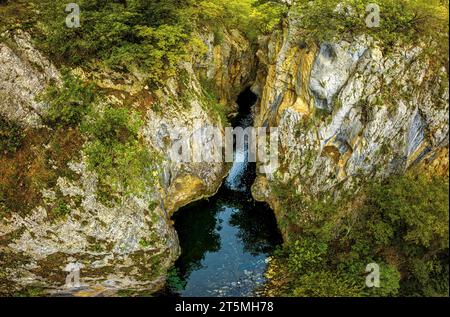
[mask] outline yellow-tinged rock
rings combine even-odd
[[[165,202],[166,209],[168,210],[169,214],[173,214],[178,209],[195,200],[203,198],[203,196],[198,197],[205,192],[206,186],[202,179],[192,175],[186,175],[178,177],[171,185]]]
[[[88,289],[82,290],[75,293],[74,294],[75,297],[95,297],[100,295],[106,291],[107,289],[104,287],[100,285],[96,285],[94,286],[93,286]]]

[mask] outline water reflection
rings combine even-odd
[[[230,199],[225,188],[213,199],[196,204],[180,212],[175,219],[182,250],[182,254],[176,264],[182,279],[186,282],[186,287],[178,293],[184,296],[250,296],[258,285],[264,281],[263,274],[266,268],[265,260],[269,254],[280,241],[272,212],[263,204],[258,204],[250,200],[244,195],[233,195]]]
[[[252,296],[255,290],[264,280],[263,274],[266,268],[266,258],[281,241],[273,213],[265,204],[255,202],[251,196],[250,187],[255,178],[255,164],[235,162],[227,179],[217,195],[210,199],[195,203],[177,212],[174,217],[176,230],[178,232],[182,253],[176,264],[179,276],[185,287],[177,292],[180,296]],[[246,127],[252,124],[251,107],[256,100],[253,94],[248,90],[239,97],[240,114],[236,120],[236,125]]]

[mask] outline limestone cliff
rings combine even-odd
[[[17,31],[10,34],[3,34],[0,46],[0,114],[9,120],[19,123],[26,132],[28,139],[42,138],[23,147],[11,157],[1,154],[2,164],[26,160],[11,174],[4,166],[0,167],[2,182],[15,177],[37,180],[37,175],[52,174],[51,181],[26,187],[37,191],[35,200],[13,212],[0,203],[2,218],[0,222],[0,259],[2,291],[11,294],[24,288],[35,288],[47,293],[64,292],[67,264],[81,263],[81,283],[87,290],[74,294],[79,296],[113,292],[120,289],[155,291],[164,284],[167,271],[180,254],[178,239],[170,218],[175,211],[190,202],[215,194],[227,171],[227,165],[220,163],[209,164],[172,162],[169,153],[171,145],[170,134],[174,129],[184,128],[192,133],[198,125],[223,126],[223,118],[209,107],[203,90],[206,82],[219,93],[217,101],[232,112],[237,93],[251,82],[254,62],[252,48],[237,31],[228,32],[220,44],[215,43],[213,35],[208,32],[203,36],[207,51],[205,56],[195,57],[179,66],[179,76],[169,80],[165,86],[157,90],[149,89],[138,74],[120,74],[102,69],[78,69],[72,70],[86,81],[93,83],[105,93],[105,103],[136,109],[146,120],[141,132],[148,146],[161,155],[158,173],[161,182],[146,197],[124,196],[106,203],[98,197],[97,175],[88,169],[81,145],[84,141],[80,139],[71,156],[57,165],[46,153],[57,150],[51,138],[72,137],[73,131],[64,131],[64,137],[44,124],[47,105],[35,99],[50,82],[59,82],[60,75],[55,66],[33,47],[32,40],[28,34]],[[69,210],[64,217],[52,218],[52,210],[61,198]],[[37,170],[34,166],[38,157],[41,164]],[[17,171],[23,165],[26,172]]]
[[[305,45],[294,21],[288,19],[282,29],[262,39],[258,57],[261,64],[258,75],[258,80],[253,89],[260,94],[260,103],[257,109],[257,121],[260,126],[275,126],[280,128],[280,167],[274,175],[260,175],[253,187],[254,196],[259,200],[268,201],[275,210],[279,221],[283,218],[279,202],[271,189],[275,181],[289,184],[305,197],[314,197],[321,193],[338,195],[342,189],[348,188],[359,179],[380,179],[398,172],[402,173],[411,168],[426,167],[430,172],[448,175],[448,103],[449,97],[447,69],[433,67],[433,60],[422,58],[423,47],[395,47],[388,54],[369,37],[359,36],[350,41],[324,43],[314,47]]]

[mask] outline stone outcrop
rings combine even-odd
[[[386,53],[369,37],[361,36],[349,41],[322,44],[318,47],[306,47],[293,21],[287,21],[283,28],[270,36],[262,39],[258,56],[261,64],[254,90],[259,92],[261,98],[257,111],[257,121],[260,126],[275,126],[280,128],[280,167],[274,175],[260,175],[253,187],[254,196],[260,200],[268,201],[274,208],[279,219],[284,216],[280,214],[279,202],[271,190],[271,184],[276,180],[290,185],[305,197],[313,197],[320,193],[339,194],[340,190],[347,188],[358,178],[380,179],[396,173],[402,173],[411,168],[427,168],[434,173],[448,175],[448,101],[449,95],[447,69],[431,68],[432,61],[422,57],[422,47],[394,47],[390,53]]]
[[[173,264],[180,252],[177,235],[172,225],[171,215],[189,202],[215,194],[227,172],[225,163],[182,163],[171,160],[171,132],[181,128],[193,133],[197,127],[212,126],[224,127],[221,116],[210,109],[204,95],[204,81],[208,81],[216,92],[222,92],[214,102],[219,102],[233,110],[233,101],[240,90],[251,83],[254,60],[250,45],[237,31],[229,32],[220,44],[214,45],[214,35],[204,35],[208,49],[206,57],[181,64],[179,76],[170,80],[159,90],[150,90],[137,74],[119,74],[102,70],[73,70],[81,77],[106,91],[106,101],[111,104],[133,108],[145,117],[145,124],[141,132],[149,148],[159,153],[162,158],[159,171],[160,184],[144,197],[124,196],[107,203],[98,197],[97,175],[88,170],[84,155],[66,164],[71,177],[60,175],[55,186],[41,189],[42,202],[30,210],[4,217],[0,222],[0,259],[2,292],[11,294],[22,289],[38,288],[47,293],[69,293],[82,296],[92,294],[110,294],[125,289],[154,292],[164,285],[167,271]],[[0,94],[0,113],[10,120],[18,122],[29,132],[44,125],[41,119],[47,107],[35,99],[48,83],[59,80],[59,74],[55,67],[33,47],[31,39],[26,33],[19,32],[7,35],[0,45]],[[82,291],[65,289],[65,283],[71,266],[81,265],[80,275]],[[64,217],[56,219],[49,218],[50,209],[61,196],[70,210]],[[43,151],[51,145],[43,145],[38,151]]]
[[[32,46],[30,35],[24,32],[16,31],[14,34],[6,33],[0,35],[1,42],[0,43],[0,114],[12,120],[17,121],[23,125],[36,127],[42,124],[41,117],[45,108],[44,103],[36,101],[37,94],[44,89],[49,82],[59,80],[59,73],[50,61],[44,57],[41,53]]]

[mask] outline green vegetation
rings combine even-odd
[[[306,202],[291,192],[286,195],[293,197],[284,206],[291,242],[276,254],[276,266],[288,282],[280,292],[285,295],[296,296],[448,296],[449,226],[448,179],[409,174],[404,176],[396,176],[382,183],[367,184],[363,193],[351,199],[344,197],[337,201],[328,200],[313,204]],[[380,267],[380,288],[365,288],[366,266],[370,263],[377,263]],[[310,224],[304,225],[299,217],[308,217]],[[280,195],[283,190],[279,187],[276,192]]]
[[[46,291],[45,287],[40,285],[36,285],[38,286],[28,286],[27,288],[17,292],[15,292],[11,295],[14,297],[42,297],[46,295],[47,294]]]
[[[83,139],[87,141],[84,145],[84,151],[87,156],[89,168],[97,173],[99,177],[99,199],[106,202],[115,200],[113,193],[142,194],[157,181],[158,174],[154,170],[160,158],[156,154],[152,154],[144,144],[139,132],[144,123],[136,112],[125,108],[119,108],[108,105],[102,105],[102,99],[97,97],[101,94],[91,85],[85,84],[80,78],[65,70],[63,73],[61,86],[55,83],[49,86],[47,91],[39,98],[50,105],[45,120],[48,124],[59,129],[75,129],[80,132]],[[57,207],[57,215],[65,212],[59,212]]]
[[[173,267],[168,271],[167,280],[167,287],[173,292],[178,292],[182,290],[186,287],[187,282],[183,280],[180,276],[181,276],[181,274],[177,268]]]
[[[88,135],[89,141],[85,146],[85,152],[88,157],[89,167],[97,172],[101,183],[104,187],[109,187],[116,192],[141,194],[154,185],[157,180],[158,173],[154,170],[160,160],[156,154],[151,154],[141,139],[139,134],[139,130],[143,124],[138,115],[125,108],[115,108],[108,105],[105,109],[94,111],[82,126],[82,131]]]
[[[409,44],[418,45],[425,42],[427,49],[427,53],[432,54],[434,59],[438,58],[441,65],[446,65],[448,70],[448,14],[449,4],[448,0],[316,0],[297,0],[291,12],[298,24],[299,28],[303,30],[303,35],[308,42],[322,43],[324,41],[349,38],[363,34],[369,35],[381,43],[384,48],[388,50],[397,44]],[[380,9],[380,27],[367,27],[366,18],[370,14],[366,11],[367,5],[377,3]],[[340,3],[340,9],[336,8]]]
[[[21,146],[24,137],[24,133],[21,127],[16,123],[12,122],[0,115],[0,154],[6,154],[13,153]]]
[[[0,155],[0,206],[0,212],[5,213],[16,213],[25,215],[42,201],[42,189],[55,186],[56,182],[59,177],[67,177],[72,180],[76,177],[72,171],[67,167],[67,163],[71,161],[79,159],[79,152],[82,146],[83,140],[78,129],[70,127],[57,127],[52,134],[47,128],[37,129],[30,129],[23,133],[22,141],[19,147],[14,152],[10,152],[6,155]]]
[[[116,70],[137,71],[144,75],[152,85],[157,85],[166,79],[176,75],[177,67],[180,61],[192,59],[192,55],[200,54],[205,51],[204,45],[195,32],[198,28],[214,26],[216,33],[222,33],[224,28],[237,28],[254,38],[262,32],[269,32],[278,22],[284,7],[274,3],[268,3],[257,6],[255,0],[206,1],[202,0],[131,0],[117,1],[83,0],[78,2],[81,12],[81,27],[69,29],[64,25],[67,14],[64,10],[68,2],[61,0],[44,0],[37,3],[44,23],[36,25],[40,35],[40,46],[57,61],[71,65],[80,65],[86,67],[89,62],[99,62]]]
[[[364,34],[369,34],[387,44],[393,44],[399,40],[418,41],[424,36],[444,35],[448,30],[448,1],[434,0],[351,0],[342,1],[338,0],[298,0],[293,8],[293,14],[301,18],[298,26],[307,31],[310,38],[320,42],[342,37],[347,34],[353,35]],[[365,10],[369,4],[377,4],[380,8],[380,27],[368,27],[365,18],[370,14]]]
[[[74,75],[68,69],[62,69],[62,85],[60,86],[56,83],[51,84],[45,92],[39,99],[49,104],[49,109],[46,118],[46,123],[51,126],[77,126],[83,119],[86,114],[90,111],[95,100],[95,93],[93,85],[86,85],[79,77]]]
[[[147,1],[143,0],[121,1],[90,1],[85,0],[78,2],[82,14],[81,21],[82,27],[69,29],[64,25],[67,14],[65,10],[67,3],[61,0],[55,1],[46,0],[39,3],[45,20],[45,24],[42,31],[44,36],[41,40],[42,47],[57,60],[74,65],[82,65],[91,61],[100,60],[109,66],[119,70],[134,70],[139,67],[145,70],[151,80],[156,80],[161,76],[173,75],[176,62],[186,55],[189,42],[188,33],[189,27],[186,23],[186,17],[182,16],[188,1]]]
[[[37,20],[37,15],[33,12],[36,8],[35,4],[30,1],[26,0],[0,0],[0,16],[2,17],[0,20],[0,34],[6,31],[18,29],[25,30],[29,30],[36,24]]]
[[[61,216],[66,215],[70,212],[70,210],[66,203],[60,201],[56,208],[55,212],[59,215]]]
[[[220,104],[218,94],[215,89],[215,85],[212,81],[203,80],[201,83],[202,87],[203,101],[207,111],[210,111],[211,114],[218,117],[222,125],[225,126],[229,123],[228,118],[229,110],[225,107]]]
[[[198,5],[195,10],[199,19],[199,23],[208,26],[216,26],[216,36],[219,37],[219,42],[223,31],[219,28],[237,29],[243,32],[251,41],[255,41],[260,34],[269,34],[280,23],[280,19],[287,13],[287,7],[281,3],[274,1],[242,0],[210,0],[206,1],[199,1]]]
[[[409,174],[395,177],[379,183],[365,184],[357,196],[351,191],[337,200],[327,195],[307,199],[298,195],[291,185],[276,184],[272,191],[282,203],[280,228],[289,236],[287,245],[275,254],[275,265],[285,284],[279,291],[282,296],[449,296],[448,179]],[[42,49],[58,64],[83,67],[98,66],[124,72],[137,72],[148,81],[152,89],[161,85],[170,77],[183,76],[177,70],[179,63],[204,54],[205,46],[197,34],[208,27],[214,32],[216,45],[225,38],[225,30],[238,29],[253,43],[260,34],[268,34],[277,26],[288,8],[279,1],[245,0],[80,0],[82,28],[68,29],[65,25],[67,2],[62,0],[0,1],[0,31],[19,28],[31,31]],[[99,91],[68,71],[63,69],[62,83],[53,83],[40,99],[50,105],[44,121],[55,130],[50,137],[47,131],[36,131],[27,137],[20,126],[0,116],[0,207],[2,213],[30,211],[41,198],[41,190],[55,185],[57,179],[67,173],[67,164],[82,148],[87,157],[88,167],[98,175],[98,197],[103,201],[113,201],[117,193],[143,195],[158,182],[159,155],[149,152],[140,132],[144,122],[134,110],[104,104],[98,97]],[[432,56],[432,65],[448,67],[448,0],[299,0],[292,6],[291,16],[300,29],[299,39],[311,44],[369,34],[388,51],[397,44],[408,45],[425,44],[425,56]],[[211,83],[203,82],[204,104],[225,123],[227,116]],[[370,263],[379,263],[381,271],[381,287],[370,289],[365,286],[366,266]],[[379,3],[381,23],[379,28],[368,28],[365,20],[368,3]],[[57,217],[69,214],[72,200],[57,199],[53,211]],[[175,290],[184,287],[177,271],[169,271],[168,284]],[[301,124],[311,125],[317,120],[326,120],[330,114],[317,110],[315,117]],[[152,241],[144,239],[138,243],[145,248]],[[39,294],[40,289],[30,291],[29,295]],[[214,250],[218,241],[210,239]],[[154,104],[155,109],[162,112],[161,106]],[[397,96],[389,91],[390,98]]]

